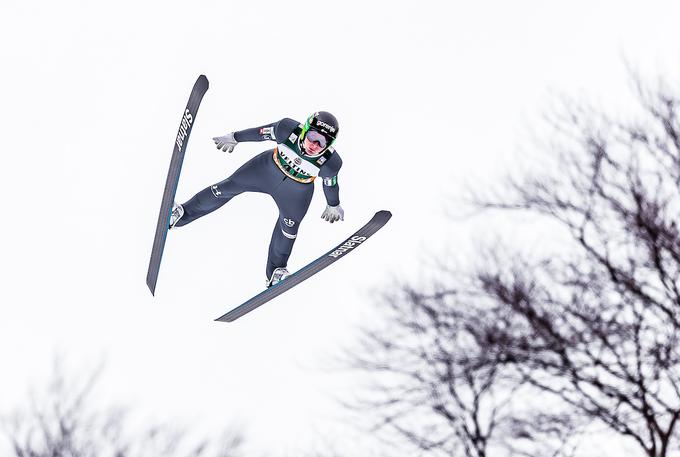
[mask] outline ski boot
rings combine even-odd
[[[184,214],[184,210],[182,205],[177,203],[173,202],[173,205],[170,217],[169,224],[169,229],[173,229],[178,221],[179,221]]]
[[[278,283],[286,278],[290,275],[289,271],[284,267],[279,267],[274,270],[272,274],[271,278],[266,280],[266,289]]]

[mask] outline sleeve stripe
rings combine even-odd
[[[333,186],[337,184],[337,174],[336,176],[330,177],[324,177],[323,180],[323,185],[328,186]]]

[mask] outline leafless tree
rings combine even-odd
[[[365,396],[354,403],[362,412],[378,413],[374,429],[395,432],[423,455],[482,457],[493,455],[520,456],[568,456],[574,448],[568,439],[583,422],[557,409],[539,414],[527,407],[532,403],[540,404],[525,385],[522,373],[508,361],[506,351],[490,351],[490,343],[496,336],[488,327],[488,322],[498,318],[496,306],[482,306],[483,299],[467,285],[453,290],[440,284],[428,293],[410,286],[402,286],[394,293],[383,296],[384,314],[383,326],[377,329],[365,329],[361,349],[350,354],[352,366],[373,373],[375,382]]]
[[[611,432],[633,439],[648,457],[665,457],[678,448],[677,426],[680,410],[680,235],[677,227],[680,210],[680,89],[661,82],[649,87],[636,78],[635,93],[640,108],[635,116],[615,117],[570,102],[548,119],[553,127],[551,147],[542,152],[554,160],[551,167],[509,180],[495,195],[475,195],[476,204],[483,208],[525,212],[545,220],[562,246],[532,261],[521,250],[500,247],[480,249],[483,260],[475,268],[448,272],[445,280],[431,287],[405,286],[396,297],[386,299],[389,327],[369,332],[357,366],[385,376],[375,386],[381,400],[371,406],[382,416],[382,424],[399,431],[421,450],[477,457],[488,455],[490,445],[499,445],[510,455],[544,455],[576,452],[570,438],[589,423],[602,424]],[[540,441],[549,447],[534,447]]]
[[[32,394],[26,408],[16,410],[4,418],[2,423],[7,441],[15,457],[123,457],[168,456],[197,457],[201,456],[232,457],[237,456],[241,441],[241,435],[227,429],[219,439],[204,439],[196,441],[189,439],[190,431],[168,425],[148,425],[140,432],[131,432],[129,411],[122,408],[96,407],[93,401],[93,391],[98,381],[101,369],[81,378],[70,378],[65,375],[57,362],[52,378],[44,392]]]

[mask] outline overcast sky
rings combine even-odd
[[[393,276],[419,278],[424,255],[446,246],[464,254],[480,227],[451,223],[442,209],[468,185],[488,186],[522,158],[520,151],[530,126],[548,106],[553,92],[587,96],[598,103],[623,103],[628,83],[624,60],[649,74],[677,71],[680,60],[680,4],[675,1],[417,1],[255,2],[31,1],[3,0],[0,6],[0,74],[2,142],[0,180],[2,195],[2,319],[0,323],[0,406],[3,412],[20,401],[29,385],[40,386],[55,354],[64,354],[74,374],[107,358],[102,400],[129,402],[146,415],[160,420],[178,418],[208,431],[230,423],[245,424],[251,450],[295,453],[318,443],[322,435],[339,442],[353,435],[336,420],[341,413],[330,396],[347,397],[358,381],[330,370],[333,354],[355,341],[357,325],[371,316],[371,290],[387,287]],[[345,222],[331,225],[319,219],[326,202],[318,188],[288,264],[292,271],[303,266],[358,229],[379,209],[392,210],[393,220],[357,252],[232,325],[212,320],[262,290],[268,242],[278,213],[271,198],[257,193],[239,196],[217,212],[169,234],[155,298],[145,286],[145,275],[173,141],[193,82],[202,73],[211,81],[190,138],[177,196],[182,202],[203,188],[223,179],[269,143],[240,144],[231,155],[215,150],[211,137],[289,117],[299,120],[320,109],[335,113],[342,128],[336,147],[345,162],[338,178]]]

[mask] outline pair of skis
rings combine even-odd
[[[161,204],[147,275],[146,282],[153,296],[154,295],[158,278],[160,266],[168,231],[170,216],[183,161],[187,146],[190,133],[196,118],[197,111],[201,101],[209,86],[207,78],[202,74],[195,83],[181,121],[174,147]],[[371,236],[386,224],[391,217],[391,212],[382,210],[376,213],[369,222],[348,238],[323,255],[280,282],[257,295],[215,320],[232,322],[283,293],[327,267],[361,245]]]

